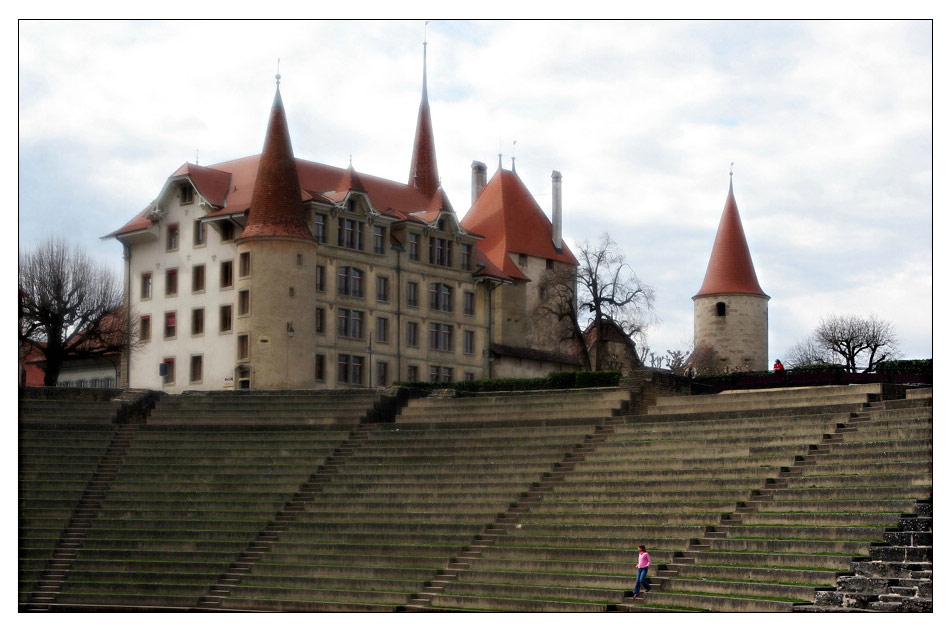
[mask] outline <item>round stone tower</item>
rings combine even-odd
[[[733,193],[732,176],[730,172],[730,186],[703,283],[698,293],[692,298],[694,302],[694,351],[689,362],[700,373],[716,373],[740,371],[763,371],[768,369],[768,302],[770,298],[759,285]]]
[[[237,241],[235,322],[236,344],[235,382],[237,388],[274,389],[308,389],[314,387],[314,343],[315,313],[311,297],[315,282],[317,245],[308,225],[285,113],[278,86],[275,96],[244,231]]]

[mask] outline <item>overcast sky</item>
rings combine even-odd
[[[482,160],[493,174],[501,151],[507,169],[514,151],[517,171],[546,213],[550,213],[551,170],[563,174],[564,234],[570,245],[610,233],[642,280],[655,288],[657,323],[647,331],[652,350],[686,349],[692,340],[693,296],[700,288],[728,188],[730,163],[735,162],[735,196],[761,286],[770,296],[770,361],[807,336],[824,314],[875,314],[894,323],[905,358],[932,357],[933,236],[932,161],[932,35],[928,21],[475,22],[433,21],[428,26],[428,83],[439,172],[460,219],[470,205],[470,164]],[[76,241],[121,273],[121,247],[116,240],[99,241],[150,203],[170,174],[186,161],[206,165],[261,152],[278,59],[295,156],[344,168],[351,157],[357,171],[406,182],[421,87],[423,22],[33,22],[19,23],[19,248],[27,249],[54,233]]]

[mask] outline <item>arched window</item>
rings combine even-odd
[[[718,317],[724,317],[726,314],[726,304],[723,302],[716,302],[716,313]]]

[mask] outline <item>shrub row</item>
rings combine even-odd
[[[517,391],[604,387],[613,387],[619,384],[621,373],[616,371],[601,371],[599,372],[552,372],[547,377],[537,378],[481,379],[483,380],[452,382],[398,382],[394,385],[409,387],[413,389],[430,391],[440,389],[451,389],[462,392]]]
[[[881,362],[877,365],[876,369],[877,373],[890,374],[917,375],[932,378],[932,359],[924,360],[898,360]]]

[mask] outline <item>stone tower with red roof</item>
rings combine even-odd
[[[296,336],[297,330],[310,332],[315,326],[313,305],[302,296],[315,285],[317,243],[310,228],[304,204],[284,106],[280,94],[278,81],[244,229],[237,240],[237,300],[234,326],[237,346],[237,364],[235,377],[238,387],[253,385],[263,389],[309,387],[312,382],[313,349]]]
[[[759,285],[733,192],[732,177],[730,172],[730,186],[702,286],[694,298],[694,351],[689,362],[700,372],[758,371],[768,369],[768,302],[770,298]]]

